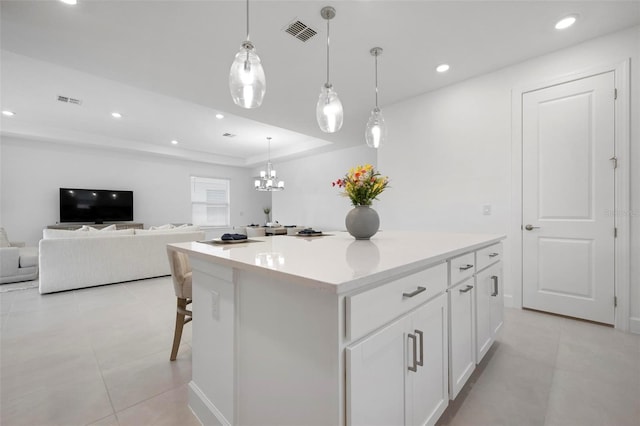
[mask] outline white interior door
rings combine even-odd
[[[614,119],[614,72],[609,72],[526,93],[523,97],[523,307],[531,308],[609,324],[614,323],[614,200]]]

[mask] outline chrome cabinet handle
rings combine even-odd
[[[538,229],[541,227],[534,226],[530,224],[527,224],[525,227],[526,230],[530,231],[534,229]]]
[[[413,365],[408,366],[408,370],[410,371],[417,372],[417,351],[416,336],[410,333],[409,332],[408,337],[410,340],[411,338],[413,342],[412,345],[413,361]]]
[[[493,291],[491,295],[492,296],[494,297],[498,295],[498,276],[494,276],[496,275],[490,277],[493,281]]]
[[[499,255],[499,253],[490,253],[489,256],[491,258],[495,257]]]
[[[473,287],[472,285],[468,285],[463,289],[459,289],[459,292],[462,293],[466,293],[470,291],[470,290],[474,288]]]
[[[423,366],[424,358],[424,347],[423,332],[419,330],[416,329],[415,332],[419,337],[420,339],[419,360],[415,363],[419,366]]]
[[[427,290],[425,289],[427,288],[419,286],[416,290],[410,293],[403,293],[403,297],[408,298],[414,297],[415,296]]]
[[[464,271],[470,269],[471,267],[472,269],[474,265],[470,264],[467,264],[464,266],[459,267],[460,271]]]

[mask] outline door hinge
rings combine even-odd
[[[617,88],[614,88],[614,100],[617,100],[618,95],[618,91]]]
[[[614,296],[614,307],[617,307],[617,296]]]
[[[614,169],[617,169],[618,165],[618,160],[616,156],[613,156],[608,160],[613,161]]]
[[[614,227],[614,238],[617,238],[618,233],[617,231],[617,227]]]

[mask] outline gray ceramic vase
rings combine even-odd
[[[350,210],[345,219],[345,224],[349,233],[358,240],[367,240],[377,233],[380,224],[379,217],[376,211],[369,206],[357,206]]]

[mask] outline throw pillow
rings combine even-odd
[[[0,228],[0,247],[11,247],[8,237],[4,228]]]
[[[166,225],[156,226],[152,226],[148,229],[151,230],[167,230],[175,228],[175,226],[171,224],[164,224]]]

